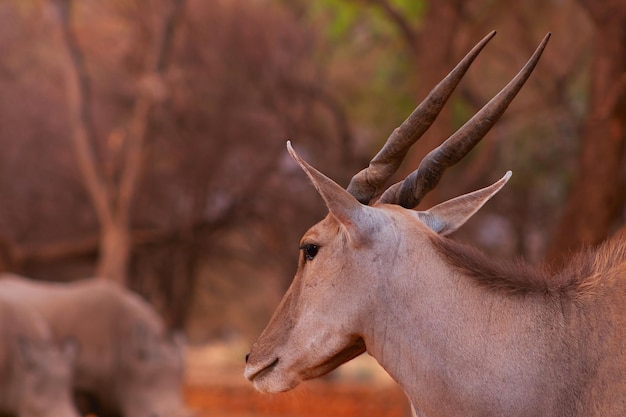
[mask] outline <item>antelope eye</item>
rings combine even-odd
[[[306,259],[310,261],[311,260],[315,257],[318,252],[319,247],[317,245],[313,244],[305,244],[301,246],[301,250],[302,250]]]

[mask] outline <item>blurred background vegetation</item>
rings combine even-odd
[[[615,0],[526,0],[512,3],[486,0],[107,0],[0,0],[0,266],[6,270],[45,280],[69,281],[98,274],[114,279],[146,296],[174,328],[185,328],[192,343],[220,338],[254,339],[268,319],[295,271],[300,234],[326,214],[322,202],[284,150],[287,138],[314,165],[346,187],[351,176],[365,166],[394,128],[477,41],[493,29],[499,31],[472,67],[433,127],[409,156],[398,178],[415,169],[422,156],[457,129],[519,70],[546,32],[554,35],[534,74],[494,129],[464,161],[447,172],[438,188],[424,201],[425,206],[485,186],[509,169],[515,172],[510,184],[456,236],[497,256],[558,264],[572,249],[601,241],[624,224],[626,89],[626,2]]]

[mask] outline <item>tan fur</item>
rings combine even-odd
[[[626,245],[618,239],[573,258],[568,267],[554,274],[521,262],[497,261],[473,249],[442,237],[456,230],[504,185],[509,175],[487,188],[450,200],[421,213],[390,204],[363,205],[341,187],[303,161],[289,149],[327,204],[329,215],[303,235],[299,268],[291,285],[265,330],[251,349],[244,374],[259,391],[274,392],[288,390],[304,380],[323,375],[366,349],[401,386],[410,400],[416,416],[596,417],[626,415]]]
[[[626,242],[621,239],[613,239],[596,248],[587,249],[576,254],[563,270],[554,273],[541,266],[533,266],[520,259],[514,261],[495,259],[474,248],[448,238],[432,235],[432,244],[449,264],[481,285],[496,290],[513,294],[542,293],[560,296],[583,296],[592,293],[597,286],[622,277],[626,274]]]
[[[462,159],[497,121],[533,71],[551,34],[547,34],[522,70],[467,123],[424,158],[417,169],[402,181],[382,190],[414,142],[425,132],[481,49],[493,37],[495,31],[478,43],[393,133],[366,169],[354,176],[346,190],[301,159],[288,141],[287,150],[313,183],[329,210],[329,215],[305,234],[302,241],[300,263],[293,281],[270,322],[246,357],[245,377],[260,391],[275,392],[291,389],[301,381],[323,375],[366,349],[407,392],[415,416],[503,416],[512,417],[625,415],[626,359],[621,337],[626,327],[623,284],[597,291],[604,284],[588,285],[593,279],[578,280],[577,275],[549,275],[527,266],[493,262],[480,254],[437,237],[453,233],[505,185],[512,173],[486,188],[446,201],[424,212],[411,211],[439,181],[445,169]],[[594,297],[567,297],[563,294],[580,293],[584,287],[593,287]]]

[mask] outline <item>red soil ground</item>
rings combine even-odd
[[[371,387],[361,384],[349,384],[314,382],[309,382],[287,393],[269,395],[255,392],[251,386],[188,386],[184,392],[189,406],[198,412],[198,417],[370,417],[406,417],[411,415],[406,398],[398,388],[393,386]]]

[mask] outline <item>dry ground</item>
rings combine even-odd
[[[187,382],[185,397],[190,407],[197,411],[200,417],[389,417],[408,417],[410,413],[407,401],[400,389],[386,375],[374,361],[366,356],[358,358],[335,372],[330,379],[306,382],[294,390],[286,393],[270,395],[257,393],[243,377],[243,357],[246,349],[239,345],[218,344],[201,348],[191,348],[188,355]]]

